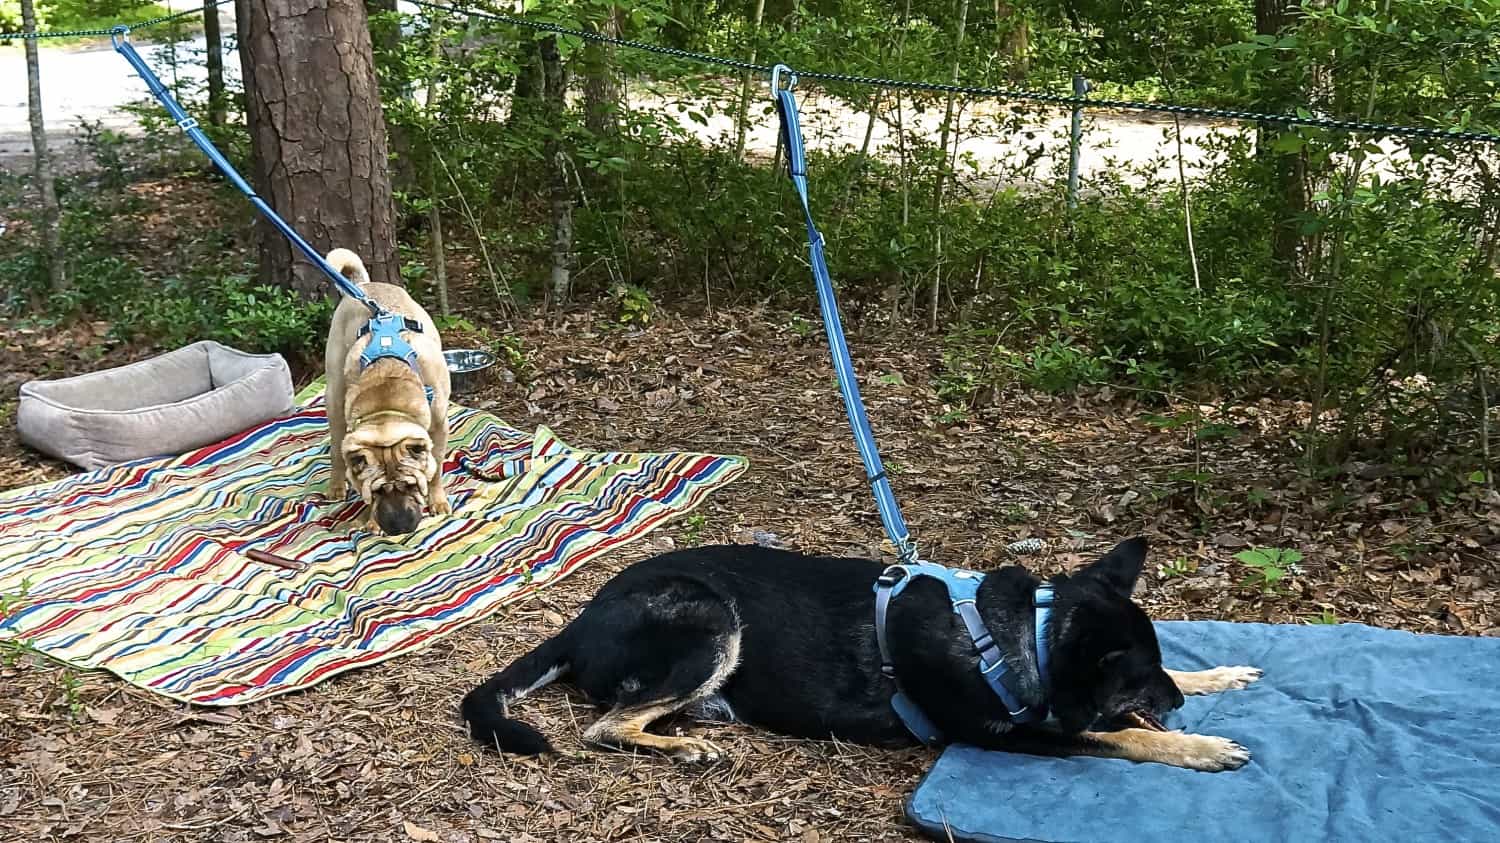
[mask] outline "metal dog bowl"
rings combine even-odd
[[[451,389],[456,394],[469,393],[479,388],[488,378],[497,359],[493,353],[479,349],[454,349],[444,351],[444,358],[450,373]]]

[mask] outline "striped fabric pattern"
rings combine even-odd
[[[411,535],[389,538],[367,532],[368,510],[357,500],[327,501],[329,443],[320,383],[303,392],[296,413],[180,457],[130,463],[0,495],[0,640],[19,641],[77,667],[106,669],[140,687],[180,701],[213,706],[237,705],[310,686],[335,674],[411,651],[567,575],[589,559],[618,548],[692,509],[747,468],[744,458],[694,454],[595,453],[571,449],[544,427],[529,435],[486,413],[454,407],[446,474],[453,516],[427,519]],[[254,548],[308,563],[297,572],[249,560],[240,552]]]

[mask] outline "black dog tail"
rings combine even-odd
[[[461,707],[462,715],[469,725],[471,735],[476,741],[504,752],[520,755],[534,755],[551,752],[552,748],[546,737],[532,726],[509,717],[508,703],[518,700],[561,677],[569,669],[566,660],[567,649],[564,630],[491,677],[464,697]]]

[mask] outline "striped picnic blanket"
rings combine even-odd
[[[176,458],[131,463],[0,494],[0,640],[19,640],[74,666],[107,669],[133,684],[177,700],[206,705],[235,705],[310,686],[338,673],[413,650],[563,577],[591,558],[623,546],[692,508],[745,470],[743,458],[693,454],[592,453],[569,448],[544,427],[529,435],[475,409],[453,408],[446,472],[453,516],[426,519],[413,534],[387,539],[364,530],[368,513],[361,502],[326,500],[329,442],[319,383],[300,394],[295,414]],[[249,560],[240,553],[252,548],[307,562],[306,570],[294,571]]]

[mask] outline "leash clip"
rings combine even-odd
[[[770,86],[773,99],[783,90],[789,91],[794,90],[798,76],[786,64],[777,64],[772,68]],[[783,72],[787,79],[785,87],[782,86],[782,80]]]
[[[121,24],[111,28],[110,34],[111,45],[117,52],[123,43],[128,43],[129,37],[131,30],[129,26]]]

